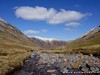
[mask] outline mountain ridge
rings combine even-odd
[[[97,27],[91,30],[86,34],[80,38],[77,39],[67,43],[65,46],[59,47],[54,49],[56,53],[56,51],[57,49],[60,53],[61,50],[66,53],[67,52],[81,52],[87,54],[93,54],[99,56],[100,56],[100,26],[97,26]]]
[[[22,33],[20,30],[13,26],[12,25],[1,18],[0,19],[0,45],[1,43],[0,48],[19,48],[24,49],[22,48],[26,49],[24,48],[28,49],[29,47],[29,49],[33,48],[38,47],[35,43],[33,43],[31,39]]]
[[[53,38],[47,38],[36,36],[29,36],[29,38],[33,37],[39,39],[43,41],[53,41],[55,40],[60,41],[64,41],[59,39]]]
[[[82,38],[89,34],[90,35],[91,35],[97,32],[100,32],[100,25],[98,25],[98,26],[92,29],[80,37],[81,38]]]
[[[57,47],[62,46],[67,44],[67,41],[66,41],[55,39],[51,38],[53,39],[49,38],[51,39],[44,38],[46,39],[41,38],[43,39],[35,37],[30,37],[30,39],[38,45],[43,48],[50,49]]]

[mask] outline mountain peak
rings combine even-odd
[[[5,20],[0,17],[0,21],[7,23]]]
[[[93,31],[98,32],[100,31],[100,25],[95,28],[94,29]]]
[[[44,41],[55,41],[53,40],[61,41],[59,39],[51,38],[45,38],[37,36],[35,36],[33,37]]]
[[[100,25],[92,29],[80,37],[81,38],[88,35],[92,35],[98,32],[100,32]]]
[[[100,27],[100,25],[97,26]]]
[[[63,46],[67,44],[67,42],[65,41],[60,40],[53,38],[45,38],[34,36],[36,37],[30,37],[30,39],[41,47],[44,48],[50,48],[48,49],[55,48],[61,46]]]

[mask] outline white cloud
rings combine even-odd
[[[34,7],[22,6],[24,7],[20,7],[16,9],[16,16],[27,20],[46,20],[53,16],[54,16],[55,12],[56,13],[55,9],[51,8],[49,9],[42,7],[37,7],[39,6]]]
[[[49,20],[49,23],[54,24],[67,23],[65,22],[75,21],[79,20],[86,16],[86,14],[83,14],[79,12],[75,11],[70,11],[62,10],[56,14],[54,15],[56,16],[51,17],[53,18]]]
[[[70,28],[65,28],[64,30],[68,31],[72,31],[72,29]]]
[[[71,26],[75,27],[81,25],[80,23],[76,22],[70,22],[65,25],[67,26]]]
[[[44,29],[42,30],[40,31],[42,32],[46,32],[48,31]]]
[[[35,34],[44,33],[48,31],[46,30],[42,30],[38,31],[34,30],[27,30],[23,32],[26,34]]]
[[[77,21],[89,15],[87,13],[83,13],[76,11],[67,10],[63,9],[60,9],[60,11],[55,10],[57,9],[51,8],[48,9],[44,7],[35,6],[37,7],[21,6],[23,7],[17,7],[15,13],[17,17],[28,20],[44,20],[48,23],[53,24],[59,24],[68,22]]]
[[[36,34],[40,33],[40,31],[30,30],[24,31],[25,34]]]

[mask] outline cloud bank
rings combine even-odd
[[[66,31],[72,31],[74,29],[68,28],[63,29]]]
[[[49,8],[48,10],[48,8],[36,6],[36,7],[23,6],[21,7],[17,7],[15,13],[18,18],[21,18],[27,20],[34,20],[41,21],[45,21],[50,24],[59,24],[71,22],[76,21],[78,21],[84,18],[85,17],[86,17],[90,14],[84,13],[82,13],[77,11],[73,11],[69,10],[61,9],[58,11],[57,10],[53,8]]]
[[[48,31],[44,29],[39,31],[33,30],[27,30],[23,32],[26,34],[35,34],[44,33]]]
[[[65,25],[67,26],[71,26],[75,27],[81,25],[80,23],[76,22],[70,22]]]

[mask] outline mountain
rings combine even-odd
[[[14,49],[29,49],[39,47],[33,42],[32,41],[32,40],[25,35],[19,30],[15,27],[5,21],[1,18],[0,19],[0,48],[4,48],[9,49],[9,48]]]
[[[38,45],[43,48],[49,48],[49,49],[57,47],[66,45],[67,42],[65,41],[60,40],[52,38],[47,38],[35,37],[30,37],[32,40],[34,42]]]
[[[86,33],[82,36],[80,37],[84,39],[89,38],[92,36],[97,37],[97,36],[100,37],[99,35],[93,36],[97,33],[100,33],[100,26],[96,26],[98,27],[92,29],[88,32]]]
[[[100,26],[95,27],[97,28],[92,29],[88,32],[84,34],[84,35],[77,39],[72,42],[79,42],[80,44],[80,46],[87,46],[96,45],[100,45]]]
[[[86,33],[79,38],[70,42],[66,43],[68,44],[62,47],[57,48],[54,50],[62,50],[62,49],[66,52],[70,51],[75,52],[81,52],[87,54],[94,53],[92,54],[100,55],[100,25],[95,28]]]

